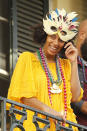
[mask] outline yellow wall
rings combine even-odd
[[[87,0],[48,0],[51,1],[51,8],[49,9],[53,9],[57,8],[61,9],[64,8],[67,12],[71,12],[74,11],[78,13],[79,21],[83,20],[83,19],[87,18]]]

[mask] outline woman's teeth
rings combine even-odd
[[[56,50],[58,49],[54,47],[50,47],[54,50]]]

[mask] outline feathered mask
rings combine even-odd
[[[43,19],[43,21],[44,31],[49,35],[57,34],[57,32],[61,40],[66,42],[74,38],[77,33],[78,32],[77,27],[79,24],[79,22],[76,22],[77,18],[76,16],[77,16],[76,12],[72,12],[67,14],[65,10],[64,9],[60,10],[56,8],[56,9],[55,11],[51,11],[49,14],[49,16],[46,15],[46,19]]]

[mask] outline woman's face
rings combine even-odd
[[[55,35],[48,35],[45,43],[43,48],[46,56],[53,56],[53,57],[60,52],[60,51],[63,47],[64,46],[64,42],[59,38],[58,34],[53,34]]]

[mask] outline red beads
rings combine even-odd
[[[65,78],[63,73],[61,64],[60,59],[59,60],[59,67],[61,67],[60,69],[63,82],[64,90],[64,111],[66,112],[65,115],[65,119],[67,116],[67,98],[66,85]]]
[[[64,105],[65,119],[67,116],[67,96],[66,87],[66,83],[64,75],[61,64],[59,56],[56,57],[58,57],[57,61],[58,63],[57,67],[58,65],[60,66],[56,68],[59,68],[60,72],[59,72],[61,75],[63,83],[64,95]],[[51,106],[52,104],[51,94],[50,87],[50,80],[48,71],[46,62],[44,56],[44,55],[41,48],[40,47],[40,51],[39,49],[40,53],[42,64],[44,68],[44,69],[47,79],[48,93]],[[63,122],[63,124],[64,124],[64,123]]]

